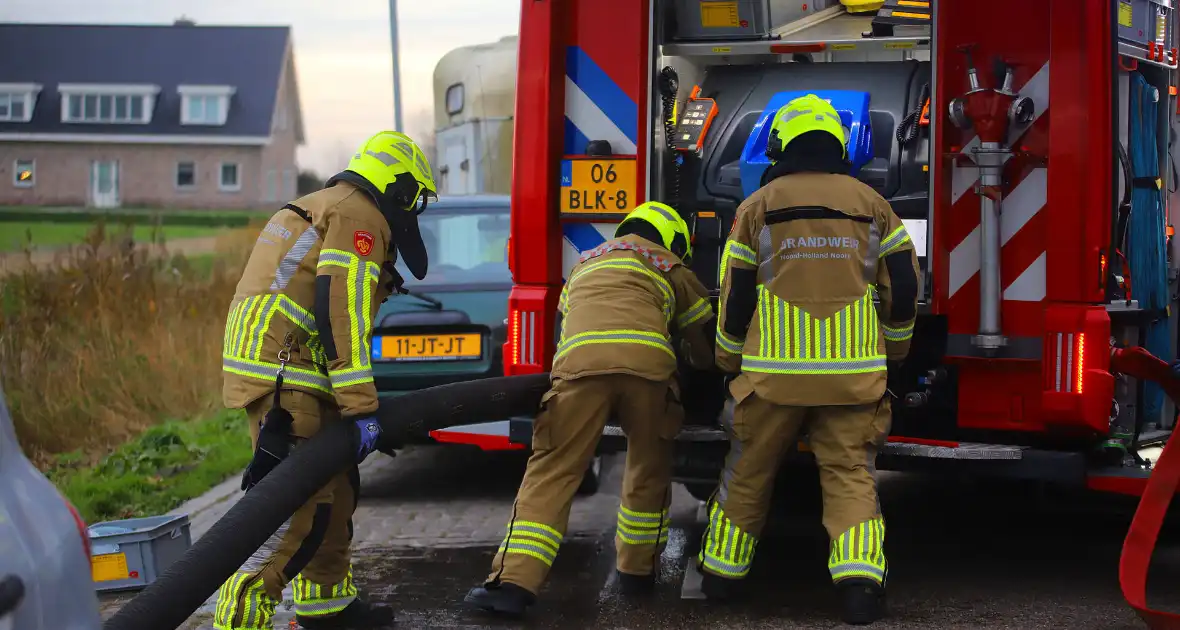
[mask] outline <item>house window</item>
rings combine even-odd
[[[155,86],[115,85],[61,84],[58,89],[62,94],[62,121],[68,123],[131,124],[145,124],[151,121],[151,113],[158,90]]]
[[[26,112],[26,96],[23,94],[5,93],[0,93],[0,120],[10,121],[13,120],[24,120]]]
[[[178,93],[182,96],[181,123],[185,125],[223,125],[227,122],[230,99],[236,90],[230,86],[205,86],[183,85],[178,87]]]
[[[462,111],[464,104],[464,87],[462,83],[454,84],[447,88],[445,95],[445,102],[448,115],[456,115]]]
[[[177,162],[176,177],[176,187],[183,189],[195,188],[196,184],[196,167],[194,162],[188,161]]]
[[[26,159],[18,159],[14,161],[13,184],[17,187],[33,187],[35,184],[35,161]]]
[[[235,191],[240,190],[241,186],[240,181],[240,168],[238,163],[221,163],[219,170],[219,186],[222,191]]]
[[[37,96],[42,86],[35,84],[0,84],[0,121],[11,122],[30,122]]]
[[[221,124],[222,117],[222,97],[206,95],[185,96],[185,106],[187,110],[184,122],[186,124]]]

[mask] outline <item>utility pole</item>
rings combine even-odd
[[[403,132],[402,108],[401,103],[400,60],[398,29],[398,21],[397,0],[389,0],[390,27],[392,50],[394,103],[394,131]]]

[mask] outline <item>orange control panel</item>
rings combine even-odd
[[[708,98],[700,98],[700,86],[695,86],[690,95],[683,115],[676,130],[675,145],[678,150],[686,152],[696,152],[701,150],[707,133],[712,122],[718,111],[715,100]]]

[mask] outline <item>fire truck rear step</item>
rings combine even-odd
[[[961,442],[954,446],[935,444],[922,444],[899,441],[890,441],[881,451],[882,455],[917,457],[935,459],[978,460],[1021,460],[1027,447],[976,443]],[[685,427],[677,437],[677,441],[690,442],[724,442],[728,440],[723,430],[707,427]],[[625,437],[622,430],[619,426],[608,425],[603,432],[604,437]]]

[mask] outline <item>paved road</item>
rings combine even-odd
[[[777,509],[748,582],[748,602],[728,607],[681,598],[686,558],[695,554],[701,531],[697,502],[679,487],[673,501],[674,526],[655,597],[642,603],[624,601],[614,592],[612,531],[621,465],[609,460],[602,493],[576,501],[569,534],[540,602],[523,622],[497,621],[465,610],[457,603],[468,588],[483,578],[502,533],[524,460],[517,454],[473,454],[464,450],[422,449],[391,459],[375,455],[364,467],[364,487],[357,525],[357,578],[373,597],[399,607],[397,626],[403,628],[760,628],[840,628],[825,570],[826,541],[815,509]],[[883,505],[889,523],[890,617],[876,628],[1053,628],[1115,630],[1143,627],[1120,597],[1117,582],[1118,553],[1131,512],[1126,502],[1036,492],[1034,488],[985,482],[955,487],[946,481],[886,475],[882,482]],[[1154,604],[1180,609],[1180,544],[1163,546],[1152,574]],[[194,529],[199,535],[231,501],[210,506],[194,518]],[[197,614],[186,628],[208,628],[208,614]],[[276,627],[287,627],[290,611],[281,611]]]

